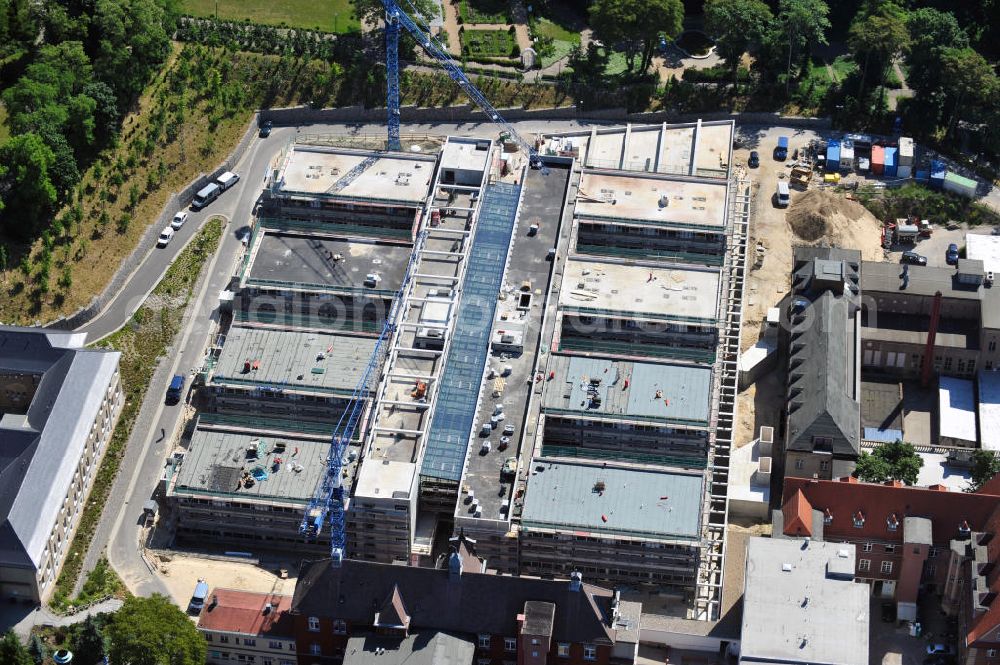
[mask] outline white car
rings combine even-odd
[[[169,243],[175,234],[174,229],[168,226],[161,233],[158,238],[157,243],[157,247],[166,247]]]
[[[188,217],[189,212],[185,211],[179,211],[174,217],[170,224],[171,228],[175,230],[179,230],[185,223]]]

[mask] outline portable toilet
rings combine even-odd
[[[872,147],[871,169],[873,174],[880,176],[884,174],[884,155],[885,147],[878,145]]]
[[[898,149],[894,147],[886,147],[884,153],[885,157],[884,168],[884,173],[887,178],[893,178],[897,177],[897,161]]]
[[[930,179],[929,183],[932,188],[938,189],[942,189],[945,177],[947,172],[945,164],[940,161],[935,160],[931,162],[930,169]]]
[[[908,166],[912,167],[914,160],[914,143],[912,138],[906,137],[900,137],[898,144],[899,149],[898,158],[898,167]]]
[[[839,169],[842,171],[852,171],[854,167],[854,145],[853,141],[846,141],[846,140],[841,143],[840,157],[840,164]]]
[[[827,145],[826,162],[826,170],[830,171],[834,171],[839,168],[841,151],[840,148],[840,142],[836,140],[830,140]]]

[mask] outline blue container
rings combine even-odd
[[[929,170],[919,170],[921,171],[916,171],[914,175],[914,179],[918,181],[925,182],[929,180],[930,174]]]
[[[894,147],[886,147],[884,153],[884,176],[892,178],[897,177],[898,153],[898,148]]]
[[[840,156],[840,142],[836,140],[830,140],[827,145],[826,160],[827,170],[836,170],[839,168]],[[942,183],[943,181],[943,174],[942,176]]]
[[[938,189],[942,189],[947,170],[946,166],[943,162],[935,160],[931,162],[930,168],[929,183],[931,187]]]

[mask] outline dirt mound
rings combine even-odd
[[[822,241],[826,244],[847,248],[860,249],[866,255],[878,247],[880,223],[861,204],[846,198],[843,194],[820,190],[810,190],[796,197],[788,211],[786,218],[792,232],[798,239],[807,243]]]

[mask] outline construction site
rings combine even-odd
[[[273,163],[230,292],[223,294],[218,334],[197,377],[196,412],[167,467],[163,484],[180,544],[229,550],[298,552],[305,558],[342,547],[344,557],[414,566],[434,565],[454,535],[464,534],[497,572],[566,579],[575,571],[629,593],[666,595],[683,619],[719,619],[727,521],[726,482],[733,427],[750,188],[743,171],[730,167],[733,124],[727,121],[610,128],[534,139],[539,163],[511,142],[449,137],[419,151],[376,151],[292,142]]]

